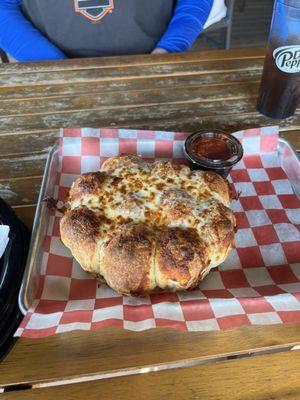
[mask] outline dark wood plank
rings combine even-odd
[[[96,58],[68,59],[68,60],[47,62],[29,63],[12,63],[5,65],[0,65],[0,75],[33,74],[38,72],[76,70],[97,68],[101,69],[124,66],[145,66],[161,64],[179,64],[191,62],[197,62],[223,60],[232,60],[249,59],[254,60],[259,58],[263,59],[265,55],[265,50],[261,48],[254,48],[250,49],[234,49],[229,51],[223,50],[215,50],[206,52],[192,53],[176,53],[164,55],[147,55],[106,57]]]
[[[0,157],[10,156],[14,157],[17,156],[21,156],[26,154],[30,154],[30,155],[48,152],[50,149],[58,139],[59,133],[58,129],[54,130],[50,129],[51,130],[35,131],[36,132],[25,131],[5,133],[0,132]]]
[[[185,114],[182,109],[178,109],[173,115],[173,110],[167,109],[165,118],[162,117],[154,121],[144,122],[134,121],[127,125],[119,124],[123,128],[147,129],[171,131],[188,131],[192,132],[201,129],[222,129],[230,133],[240,130],[254,127],[279,125],[281,131],[297,130],[299,128],[300,120],[298,113],[293,117],[286,120],[272,120],[265,117],[256,112],[246,112],[239,114],[238,112],[231,114],[223,114],[222,112],[217,115],[201,117],[198,114],[196,107],[189,106]],[[254,110],[255,101],[252,101],[252,106]],[[172,115],[168,115],[168,111],[172,111]],[[117,126],[113,124],[112,127]]]
[[[298,130],[290,130],[283,132],[281,132],[280,136],[289,141],[295,148],[299,153],[300,151],[300,129]]]
[[[28,228],[30,231],[32,228],[33,223],[36,207],[35,203],[31,205],[19,206],[13,206],[12,208],[16,215]]]
[[[211,108],[217,108],[221,107],[226,113],[225,103],[232,99],[238,107],[240,100],[251,98],[256,98],[258,90],[259,81],[252,81],[250,82],[241,82],[228,84],[184,87],[175,87],[171,88],[146,90],[143,88],[133,91],[120,91],[94,95],[89,94],[78,94],[70,96],[55,96],[33,99],[22,99],[14,102],[0,101],[0,119],[7,118],[13,116],[24,115],[46,115],[76,110],[80,111],[98,109],[102,107],[132,107],[149,106],[157,104],[179,104],[183,103],[183,108],[186,103],[203,103],[202,108],[206,111],[208,101]]]
[[[299,371],[300,351],[294,351],[285,353],[264,355],[251,358],[238,359],[206,365],[201,365],[189,368],[171,369],[160,372],[153,372],[117,378],[80,383],[40,389],[27,390],[17,393],[4,393],[3,400],[16,399],[18,394],[23,400],[49,400],[60,398],[66,400],[78,400],[87,396],[91,400],[95,399],[108,400],[114,399],[131,400],[140,400],[142,396],[150,400],[166,399],[191,400],[199,399],[204,400],[229,400],[236,399],[250,400],[254,399],[261,400],[273,399],[284,400],[299,399],[300,389],[300,376]]]
[[[300,324],[290,324],[286,325],[260,326],[251,326],[219,332],[182,332],[178,330],[166,329],[158,329],[137,333],[109,328],[103,328],[95,331],[85,332],[78,331],[56,335],[42,339],[20,339],[7,357],[0,365],[0,387],[11,384],[30,383],[52,380],[59,380],[67,377],[82,376],[87,376],[91,374],[100,374],[125,371],[135,368],[150,367],[154,365],[165,365],[175,362],[185,362],[189,360],[207,360],[233,354],[252,354],[258,351],[284,348],[288,348],[300,342]],[[42,354],[48,355],[43,358]]]
[[[151,77],[135,79],[127,78],[109,81],[97,80],[89,80],[85,82],[74,82],[71,80],[68,84],[62,83],[53,85],[51,84],[42,84],[23,86],[18,86],[0,87],[0,92],[1,106],[6,102],[11,105],[14,99],[19,99],[43,98],[53,96],[74,95],[87,94],[102,95],[107,93],[124,91],[139,90],[142,88],[146,90],[173,88],[182,88],[183,92],[188,87],[194,87],[206,85],[227,84],[231,82],[236,83],[245,83],[260,80],[261,74],[261,69],[242,69],[234,73],[231,71],[225,71],[221,73],[211,75],[209,74],[198,73],[186,75],[169,76]]]
[[[92,126],[109,127],[138,127],[142,129],[180,130],[191,131],[201,128],[222,128],[230,131],[262,125],[273,125],[277,122],[266,118],[255,111],[256,98],[235,100],[221,100],[217,102],[208,102],[196,103],[192,101],[167,103],[150,104],[138,106],[127,106],[117,107],[113,106],[90,109],[79,109],[53,113],[13,116],[0,118],[2,132],[11,132],[13,125],[15,131],[24,131],[24,127],[29,130],[54,129],[61,127]],[[297,129],[300,124],[300,109],[294,117],[279,122],[281,128]]]
[[[47,153],[38,153],[31,155],[11,156],[0,156],[0,163],[1,167],[0,172],[0,182],[9,178],[29,177],[43,174],[45,164],[47,157]]]
[[[0,75],[0,87],[36,85],[41,83],[55,85],[65,83],[70,81],[75,82],[112,81],[118,81],[126,78],[137,79],[143,79],[147,77],[156,77],[184,75],[206,74],[210,73],[216,75],[221,73],[230,71],[238,74],[239,70],[261,71],[262,65],[262,59],[254,60],[250,63],[248,59],[224,60],[220,59],[218,62],[214,61],[203,61],[200,63],[183,63],[179,65],[170,63],[162,64],[157,64],[149,66],[126,66],[102,69],[100,72],[98,69],[80,69],[76,71],[64,70],[60,71],[40,72],[24,74],[18,74]]]
[[[0,196],[10,205],[28,205],[36,203],[39,195],[41,181],[42,177],[40,176],[33,176],[23,178],[25,177],[20,178],[0,180]]]

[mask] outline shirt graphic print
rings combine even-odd
[[[74,4],[75,12],[81,13],[83,16],[87,18],[93,22],[97,22],[101,20],[107,14],[112,12],[114,8],[114,0],[74,0]]]

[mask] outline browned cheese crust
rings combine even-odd
[[[157,161],[153,164],[144,162],[140,157],[127,155],[109,158],[98,172],[83,174],[72,184],[67,201],[67,210],[60,223],[61,239],[70,250],[83,269],[91,273],[107,283],[113,289],[125,295],[144,295],[158,289],[177,290],[185,290],[197,287],[200,281],[211,269],[223,262],[234,242],[235,220],[230,207],[231,196],[228,182],[220,176],[212,172],[194,171],[183,165],[176,165],[169,161]]]
[[[196,287],[201,278],[201,272],[209,265],[208,253],[205,245],[195,230],[182,229],[178,228],[171,228],[161,234],[157,245],[156,266],[157,283],[160,288],[165,288],[170,287],[177,290]]]
[[[99,260],[97,250],[100,228],[99,220],[95,214],[90,210],[84,206],[68,211],[61,220],[60,227],[60,232],[65,245],[71,249],[73,254],[76,259],[86,271],[93,272],[95,268],[97,268]]]
[[[107,240],[103,246],[103,252],[101,261],[102,265],[101,271],[108,284],[116,290],[125,294],[139,295],[151,291],[155,288],[154,268],[155,246],[155,237],[152,231],[144,225],[125,225],[117,231]]]

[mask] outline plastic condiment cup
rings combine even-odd
[[[198,169],[214,171],[225,177],[229,174],[233,166],[239,162],[243,156],[243,148],[238,139],[229,134],[219,130],[212,130],[208,131],[204,130],[195,132],[186,139],[184,146],[184,152],[186,157],[189,161],[191,169]]]

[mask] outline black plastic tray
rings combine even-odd
[[[30,237],[28,230],[23,224],[15,215],[11,208],[0,198],[0,225],[10,225],[9,241],[4,254],[0,261],[0,361],[3,359],[15,341],[13,336],[21,321],[23,316],[18,306],[18,296],[21,284],[26,263],[26,259],[28,252]]]

